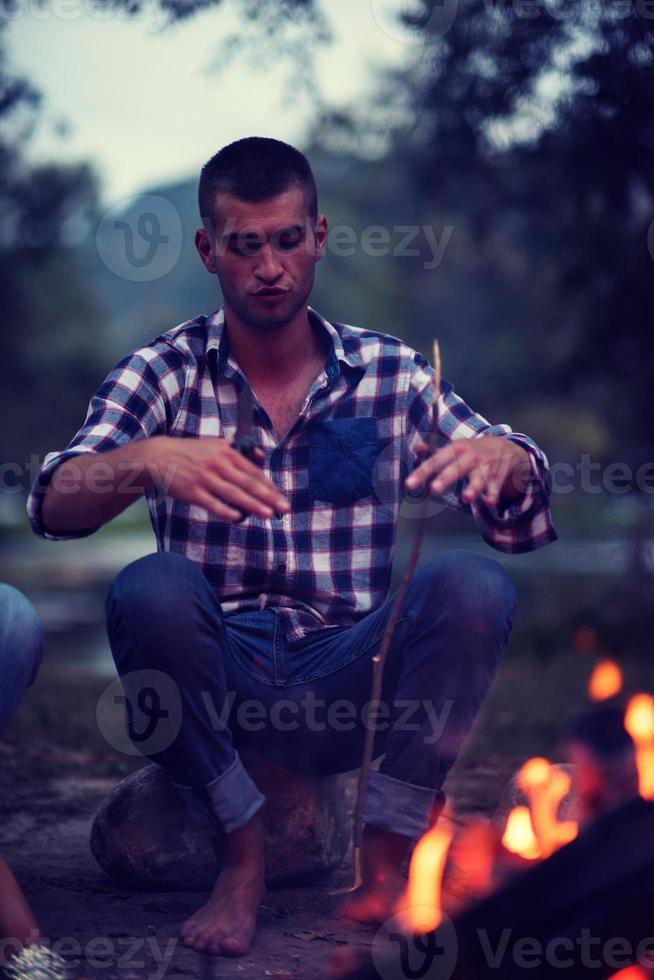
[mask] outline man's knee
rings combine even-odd
[[[182,555],[166,551],[146,555],[125,566],[110,586],[106,600],[106,626],[113,654],[120,669],[136,669],[144,663],[166,669],[172,666],[177,674],[182,668],[191,670],[195,661],[191,654],[206,648],[194,641],[196,631],[209,608],[217,617],[221,617],[219,602],[212,602],[213,594],[208,581],[199,565]],[[196,614],[199,607],[202,615]]]
[[[35,680],[43,655],[43,632],[41,624],[33,605],[19,590],[5,583],[0,583],[0,682],[7,697],[0,700],[7,703],[13,709],[17,706],[24,691]],[[0,724],[5,720],[0,717]]]
[[[198,575],[204,577],[197,563],[176,552],[164,551],[151,553],[133,561],[122,569],[111,583],[106,598],[106,613],[109,622],[118,606],[123,616],[128,614],[147,621],[153,626],[152,616],[167,617],[187,595],[193,584],[193,578]]]
[[[426,564],[417,574],[420,578],[420,592],[428,598],[430,608],[435,615],[453,617],[463,629],[469,626],[477,630],[493,632],[506,629],[507,623],[511,622],[515,609],[516,599],[513,583],[500,563],[494,559],[465,549],[450,549]]]

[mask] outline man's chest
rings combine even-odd
[[[269,417],[274,431],[275,438],[280,441],[294,425],[307,400],[316,373],[315,368],[289,385],[274,387],[265,387],[258,386],[254,389],[257,399],[264,409]]]
[[[271,421],[275,437],[279,442],[293,426],[298,417],[306,399],[306,390],[300,391],[285,391],[263,394],[257,393],[258,400],[265,410]]]

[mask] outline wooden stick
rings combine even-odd
[[[415,570],[421,547],[430,494],[428,481],[422,496],[416,531],[409,559],[386,625],[379,651],[372,659],[373,665],[373,677],[371,697],[372,704],[378,702],[381,694],[384,667],[387,654],[391,644],[395,627],[409,582]],[[354,884],[344,891],[352,891],[362,884],[361,863],[361,849],[363,829],[363,807],[370,773],[374,743],[374,730],[369,724],[366,731],[362,763],[359,777],[354,817]],[[441,385],[441,361],[439,343],[435,339],[433,346],[435,381],[432,397],[432,411],[430,427],[427,437],[430,452],[435,452],[438,430],[438,401]]]

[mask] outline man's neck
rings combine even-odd
[[[230,352],[254,387],[270,385],[282,386],[295,380],[303,370],[326,358],[325,341],[311,323],[306,306],[285,324],[268,330],[250,326],[225,306],[225,324]]]

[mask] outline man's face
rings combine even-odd
[[[203,228],[196,233],[196,246],[208,271],[219,276],[226,314],[232,312],[249,325],[265,329],[282,326],[291,320],[306,303],[313,286],[316,262],[322,257],[327,237],[327,223],[323,215],[319,216],[313,229],[302,190],[295,186],[268,200],[254,204],[222,192],[216,195],[214,215],[214,241]]]

